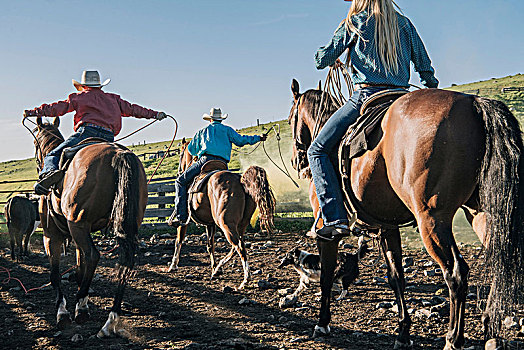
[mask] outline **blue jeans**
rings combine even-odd
[[[347,103],[334,113],[328,120],[317,136],[313,141],[307,152],[308,159],[315,187],[324,224],[328,226],[343,223],[348,223],[347,214],[344,205],[344,199],[335,169],[330,159],[330,154],[337,153],[337,148],[342,138],[351,124],[355,123],[360,114],[360,109],[364,101],[373,94],[385,89],[381,87],[368,87],[355,91]]]
[[[58,170],[61,155],[64,149],[76,145],[87,138],[94,137],[105,139],[109,142],[114,142],[114,135],[112,132],[108,131],[91,126],[81,126],[76,132],[50,152],[45,156],[43,163],[43,167],[39,174],[42,175],[46,173],[51,171]]]
[[[191,165],[181,174],[177,178],[175,182],[175,205],[174,210],[176,214],[176,219],[184,223],[188,220],[189,216],[188,209],[188,188],[192,183],[195,177],[200,174],[202,167],[207,161],[214,160],[218,160],[227,161],[220,157],[212,155],[202,155],[198,160]]]

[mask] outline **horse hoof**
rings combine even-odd
[[[487,341],[485,345],[485,350],[515,350],[524,348],[524,344],[522,342],[518,341],[510,341],[502,339],[496,338],[492,338]]]
[[[406,343],[400,342],[399,340],[395,340],[394,349],[412,349],[413,347],[413,342],[414,341],[410,340]]]
[[[72,322],[72,320],[69,314],[70,313],[62,313],[64,314],[59,314],[57,317],[57,327],[59,330],[63,330],[68,328],[71,326]]]
[[[313,336],[313,338],[321,337],[330,335],[330,328],[329,326],[323,327],[316,325],[314,329]]]
[[[90,316],[89,311],[80,309],[76,311],[75,318],[75,323],[79,324],[83,324],[85,323],[89,320]]]

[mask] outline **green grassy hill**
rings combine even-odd
[[[308,184],[304,181],[298,181],[300,189],[295,188],[291,181],[286,177],[269,161],[261,145],[255,151],[253,146],[233,149],[230,167],[234,169],[244,169],[251,165],[258,165],[264,167],[268,173],[269,179],[275,191],[278,205],[281,210],[288,211],[305,212],[310,210],[307,192]],[[499,78],[456,86],[452,86],[447,89],[483,96],[500,100],[506,103],[522,124],[524,123],[524,92],[501,92],[502,87],[524,87],[524,75],[518,75]],[[239,132],[245,134],[260,134],[275,124],[280,126],[281,135],[280,148],[285,164],[292,175],[296,180],[296,172],[291,167],[289,161],[291,157],[291,131],[286,119],[262,125],[240,129]],[[0,163],[0,182],[9,180],[33,179],[37,177],[35,160],[32,158],[28,159]],[[170,141],[161,142],[130,147],[142,160],[148,176],[152,174],[160,159],[149,159],[147,154],[167,149]],[[178,165],[178,154],[164,160],[157,173],[157,177],[175,176]],[[272,132],[265,144],[268,155],[282,168],[282,163],[280,159],[279,144]],[[13,193],[0,193],[0,202],[4,201],[10,196],[17,191],[31,188],[32,182],[18,184],[0,184],[0,191],[13,191]],[[471,230],[462,217],[455,230],[466,235],[471,235]],[[173,144],[173,149],[177,148],[181,138]],[[409,235],[418,241],[414,232]],[[6,228],[0,226],[0,231]],[[162,123],[169,123],[168,119]],[[470,240],[464,237],[465,242]],[[285,114],[289,111],[281,111]]]
[[[446,89],[482,96],[502,101],[506,104],[517,118],[522,126],[524,123],[524,91],[512,92],[502,92],[502,88],[513,87],[524,87],[524,74],[519,74],[500,78],[493,78],[489,80],[470,83],[462,85],[453,85]]]

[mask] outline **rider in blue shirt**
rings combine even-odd
[[[231,158],[232,143],[240,147],[249,144],[250,146],[266,139],[266,135],[257,135],[251,136],[238,134],[233,128],[222,124],[222,121],[227,118],[227,114],[223,116],[220,108],[212,108],[210,114],[204,114],[202,119],[210,121],[210,124],[197,132],[189,144],[187,150],[193,156],[198,157],[198,160],[191,165],[181,174],[180,173],[175,182],[175,207],[170,219],[170,224],[174,227],[187,224],[189,218],[187,198],[187,193],[188,187],[199,173],[206,162],[212,160],[221,160],[227,164]]]

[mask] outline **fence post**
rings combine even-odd
[[[158,192],[158,196],[160,197],[164,197],[165,196],[165,192]],[[165,209],[165,204],[161,203],[163,204],[159,204],[158,207],[160,209]],[[165,218],[163,217],[158,217],[158,220],[165,220]]]

